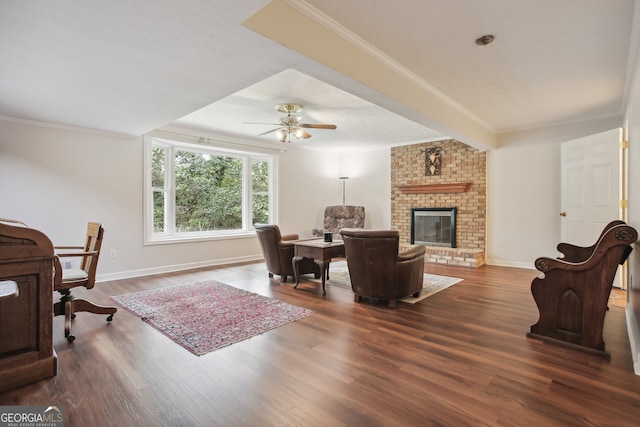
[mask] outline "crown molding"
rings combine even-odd
[[[140,136],[97,129],[61,124],[41,121],[4,116],[0,116],[0,121],[47,128],[75,132],[79,132],[102,136],[114,137],[116,138],[134,140]]]
[[[335,34],[381,62],[416,85],[433,94],[439,99],[469,118],[479,124],[492,133],[497,133],[495,129],[483,120],[417,75],[401,65],[397,62],[337,22],[316,8],[301,0],[281,0],[281,1],[319,24]]]

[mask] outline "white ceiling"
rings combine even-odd
[[[250,125],[243,122],[277,123],[280,115],[274,105],[291,101],[306,106],[300,114],[307,123],[336,123],[337,130],[311,129],[312,138],[291,143],[315,149],[346,150],[364,149],[429,140],[447,134],[465,141],[463,128],[456,129],[456,113],[493,134],[620,116],[626,103],[625,95],[636,46],[631,40],[635,0],[538,0],[529,2],[508,0],[349,0],[284,0],[284,4],[295,8],[338,35],[367,48],[432,92],[454,109],[453,118],[444,124],[401,99],[353,79],[348,72],[339,72],[243,26],[243,22],[270,2],[263,0],[151,0],[94,2],[54,1],[6,1],[0,3],[0,116],[84,127],[137,136],[173,122],[189,123],[253,138],[274,126]],[[474,43],[477,36],[495,34],[495,43],[481,48]],[[291,41],[304,45],[306,35],[292,30]],[[277,139],[273,133],[258,138],[266,144]]]
[[[305,148],[345,152],[379,148],[390,144],[423,142],[427,140],[441,138],[441,134],[391,112],[363,99],[293,69],[287,69],[177,120],[177,123],[215,129],[234,134],[240,134],[253,137],[279,128],[278,119],[286,115],[275,110],[276,105],[293,102],[300,104],[305,108],[296,115],[302,117],[301,123],[322,124],[335,124],[338,128],[334,130],[314,129],[305,129],[313,136],[308,139],[297,139],[291,136],[289,141]],[[273,132],[260,137],[272,141],[277,141],[277,137]]]

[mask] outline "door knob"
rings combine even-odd
[[[567,215],[566,212],[560,212],[560,216],[565,217]]]

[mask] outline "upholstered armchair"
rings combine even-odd
[[[416,246],[406,251],[399,252],[399,231],[385,230],[372,230],[342,229],[341,234],[344,242],[348,268],[353,291],[355,295],[354,300],[359,303],[365,297],[387,300],[389,307],[395,308],[397,300],[412,295],[417,298],[423,286],[425,246]]]
[[[332,232],[334,239],[341,239],[340,230],[344,228],[364,228],[365,214],[365,209],[363,206],[341,205],[336,205],[334,206],[326,206],[324,213],[324,219],[323,228],[314,228],[312,232],[314,236],[322,236],[326,232]]]
[[[297,234],[292,234],[282,235],[278,226],[271,224],[254,224],[259,242],[264,256],[267,269],[269,273],[269,277],[276,275],[280,276],[281,282],[286,282],[288,276],[294,277],[292,261],[294,254],[294,242],[300,238]],[[313,273],[316,279],[320,277],[320,269],[313,259],[303,259],[298,263],[299,274],[308,274]]]

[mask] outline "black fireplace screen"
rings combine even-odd
[[[411,208],[411,244],[430,246],[450,247],[455,249],[456,245],[456,208]]]

